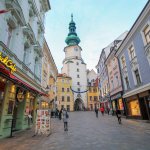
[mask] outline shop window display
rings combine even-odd
[[[128,102],[128,107],[130,117],[131,116],[141,116],[141,114],[138,100],[135,100]]]

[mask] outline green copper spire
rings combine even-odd
[[[73,14],[71,14],[71,22],[69,24],[69,33],[65,41],[67,45],[71,46],[72,45],[78,45],[80,42],[80,40],[78,36],[77,37],[75,22],[73,20]]]

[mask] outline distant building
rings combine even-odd
[[[116,52],[118,48],[122,42],[123,39],[127,33],[126,31],[123,35],[122,33],[123,38],[119,40],[115,40],[113,45],[110,49],[110,52],[105,62],[106,66],[107,66],[109,82],[109,87],[110,99],[112,106],[113,113],[118,109],[122,111],[122,114],[125,114],[124,107],[124,105],[122,97],[123,93],[122,82],[120,74],[120,70],[118,60],[116,56],[115,55]]]
[[[137,19],[133,25],[125,39],[124,39],[117,52],[116,55],[118,57],[120,65],[122,79],[123,81],[124,94],[123,95],[124,101],[126,105],[127,116],[131,118],[136,118],[150,120],[150,1],[148,1],[146,5]]]
[[[99,108],[100,105],[98,104],[100,104],[99,99],[99,91],[97,81],[97,76],[96,72],[92,69],[91,71],[89,70],[87,70],[87,74],[88,86],[87,99],[88,97],[87,102],[88,106],[88,110],[94,110],[95,107]]]
[[[81,53],[82,49],[79,45],[80,41],[79,37],[77,36],[75,23],[73,20],[73,14],[72,17],[70,24],[69,22],[69,33],[65,41],[67,45],[64,49],[65,54],[65,58],[63,61],[63,63],[62,74],[66,74],[72,78],[72,84],[71,88],[74,93],[75,109],[76,110],[82,110],[85,108],[87,108],[87,80],[86,65],[83,59],[82,58]]]
[[[56,103],[57,101],[57,107],[59,110],[65,108],[69,111],[74,111],[74,97],[72,92],[70,88],[72,85],[72,78],[68,76],[65,74],[58,74],[56,84],[56,92],[57,98]]]
[[[56,107],[55,101],[56,95],[56,80],[58,73],[58,71],[52,55],[49,47],[46,41],[46,39],[44,39],[43,49],[42,66],[42,80],[41,85],[44,92],[47,92],[48,96],[49,97],[41,97],[39,103],[41,103],[41,108],[50,108],[52,109]]]
[[[115,44],[113,41],[112,43],[107,46],[107,47],[103,49],[100,55],[100,57],[98,63],[96,67],[98,75],[99,84],[100,92],[101,93],[100,98],[101,106],[105,108],[106,110],[107,108],[107,107],[111,108],[110,93],[110,88],[109,81],[108,70],[105,63],[111,51],[111,49],[114,45]],[[127,33],[126,32],[122,34],[116,39],[114,40],[117,41],[123,40]]]

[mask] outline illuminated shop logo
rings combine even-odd
[[[16,68],[16,64],[14,64],[12,60],[7,56],[3,56],[1,51],[0,53],[0,62],[5,65],[5,66],[11,70],[11,73],[14,73],[17,69]]]

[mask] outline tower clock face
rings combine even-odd
[[[73,49],[76,51],[78,51],[78,48],[76,47]]]

